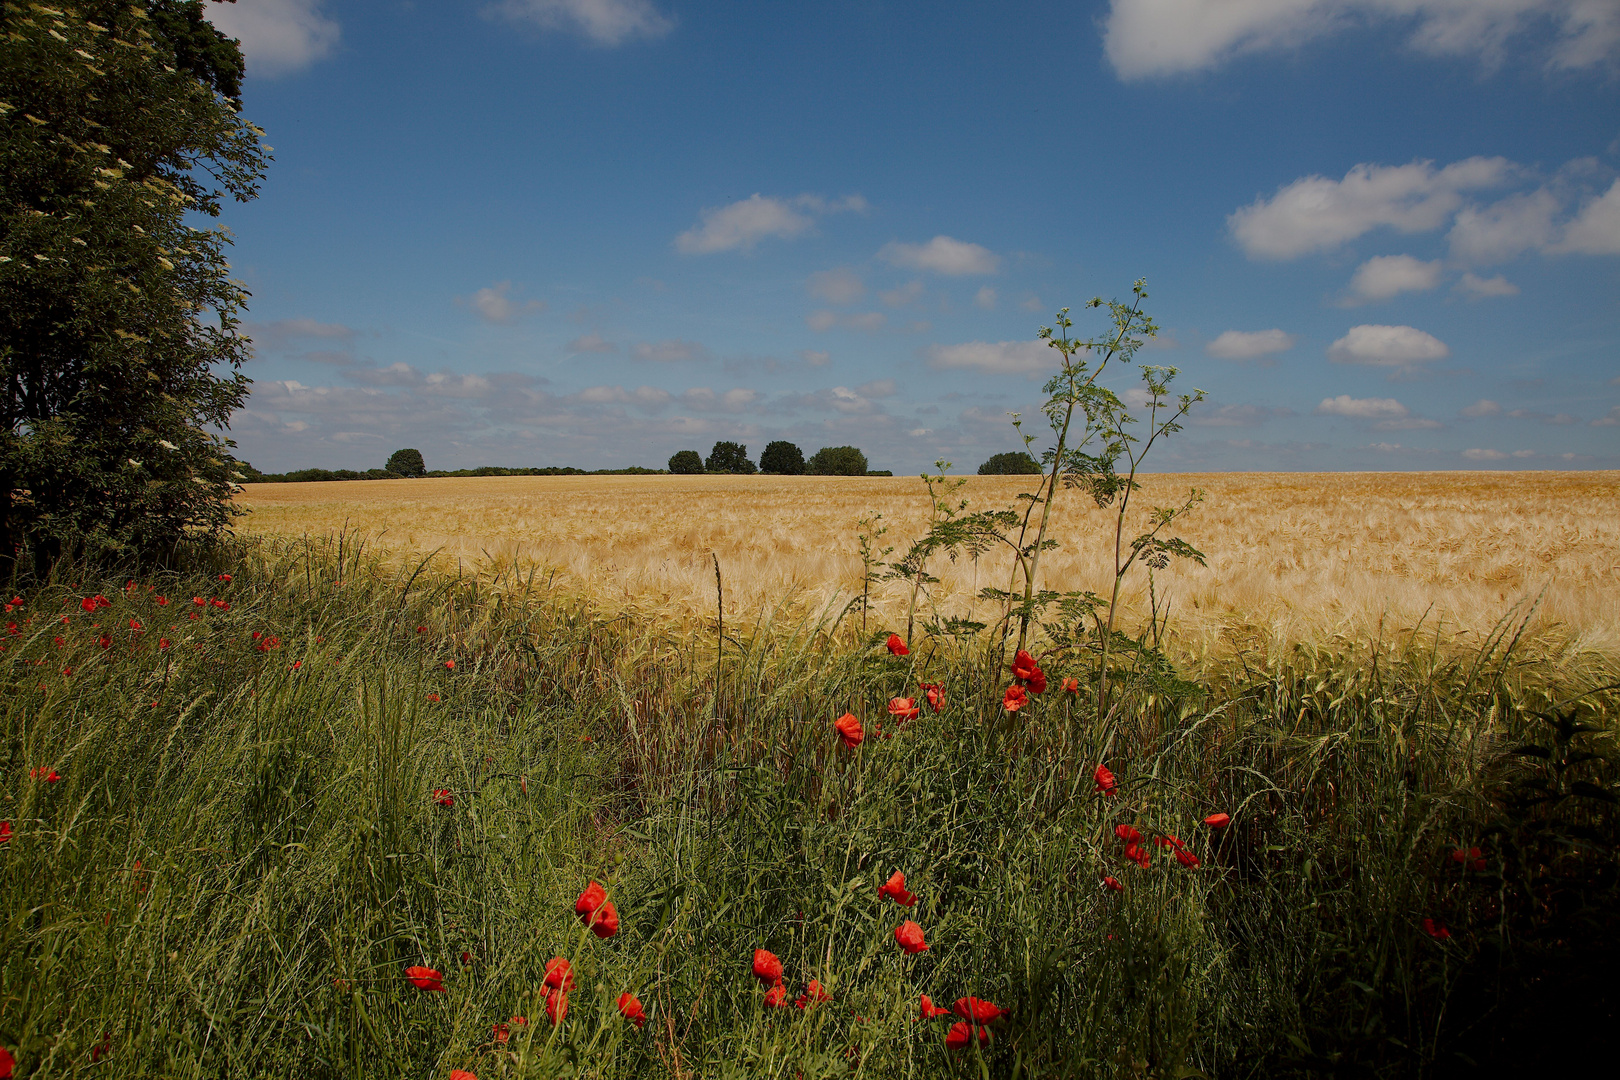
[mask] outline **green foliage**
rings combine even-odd
[[[428,472],[423,458],[419,450],[407,448],[396,451],[390,456],[385,465],[385,471],[407,478],[424,478]]]
[[[799,475],[806,471],[805,459],[801,450],[797,445],[790,442],[778,440],[769,443],[762,454],[760,461],[760,471],[768,474]]]
[[[868,468],[867,458],[858,448],[850,446],[824,447],[811,456],[807,464],[807,471],[813,475],[836,476],[862,476],[867,474]]]
[[[751,475],[756,472],[756,467],[748,457],[745,445],[728,441],[718,441],[714,445],[709,456],[704,463],[704,471],[710,473]]]
[[[668,461],[668,471],[673,474],[687,475],[698,474],[705,472],[703,459],[693,450],[682,450],[673,455]]]
[[[227,524],[236,475],[228,441],[215,435],[245,399],[247,380],[238,372],[249,346],[237,329],[246,291],[228,277],[227,230],[187,225],[187,215],[218,217],[223,198],[252,199],[268,159],[261,132],[233,110],[242,68],[238,48],[204,21],[198,0],[84,1],[55,5],[6,3],[0,50],[0,376],[6,388],[0,403],[0,493],[0,549],[8,557],[16,544],[46,564],[65,550],[120,557],[162,552],[188,533],[216,534]]]
[[[996,454],[980,465],[977,471],[979,475],[1040,475],[1043,471],[1041,465],[1026,450]]]

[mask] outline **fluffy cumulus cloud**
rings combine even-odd
[[[1500,415],[1503,410],[1499,403],[1488,399],[1480,399],[1474,403],[1459,410],[1459,415],[1464,418],[1475,419]]]
[[[837,304],[849,304],[861,298],[866,290],[864,283],[856,272],[848,268],[836,268],[813,273],[807,281],[807,288],[812,296]]]
[[[1483,299],[1518,295],[1520,288],[1499,274],[1486,279],[1471,272],[1465,272],[1454,286],[1455,291],[1470,299]]]
[[[887,317],[881,312],[871,312],[842,314],[828,310],[819,310],[806,316],[806,325],[814,331],[822,332],[837,328],[850,329],[871,333],[884,328],[887,324]]]
[[[569,342],[565,347],[565,351],[572,354],[595,353],[611,353],[617,351],[617,345],[605,339],[598,333],[593,332],[581,336]]]
[[[721,207],[702,209],[698,224],[675,237],[675,249],[686,254],[708,254],[736,250],[751,250],[760,241],[767,238],[792,239],[806,233],[813,225],[815,216],[847,211],[863,212],[868,206],[859,194],[839,200],[829,200],[809,193],[790,200],[755,194],[746,199]]]
[[[1587,200],[1577,214],[1566,226],[1562,235],[1551,250],[1556,254],[1573,253],[1595,255],[1620,255],[1620,180],[1616,180],[1602,196]]]
[[[674,27],[674,21],[646,0],[504,0],[485,9],[488,14],[550,30],[576,32],[598,45],[612,47],[633,39],[656,39],[667,35]]]
[[[249,73],[256,76],[274,77],[300,71],[328,55],[336,48],[341,36],[340,26],[321,11],[321,0],[242,0],[236,3],[212,3],[204,5],[206,18],[220,31],[240,41]]]
[[[1543,60],[1554,69],[1584,69],[1620,58],[1620,6],[1609,0],[1113,0],[1105,25],[1105,53],[1118,75],[1125,79],[1171,76],[1211,69],[1244,54],[1295,49],[1307,42],[1361,24],[1395,24],[1409,30],[1409,46],[1433,55],[1478,57],[1489,65],[1499,62],[1511,44],[1538,26],[1552,26],[1556,39]]]
[[[1367,364],[1374,366],[1407,369],[1446,358],[1451,354],[1449,348],[1437,338],[1413,327],[1364,324],[1353,327],[1329,347],[1328,357],[1335,362]]]
[[[1488,448],[1471,448],[1462,451],[1462,456],[1466,459],[1472,461],[1494,461],[1506,459],[1509,455],[1501,451]]]
[[[1295,336],[1275,328],[1266,330],[1254,331],[1227,330],[1206,345],[1206,352],[1213,357],[1232,360],[1262,360],[1293,348],[1296,343]]]
[[[1319,415],[1340,417],[1369,422],[1378,430],[1401,430],[1438,428],[1442,426],[1438,421],[1414,415],[1404,404],[1393,398],[1354,398],[1347,394],[1340,394],[1323,400],[1314,411]]]
[[[537,313],[546,310],[544,302],[536,300],[519,301],[511,296],[512,283],[508,280],[477,290],[470,299],[470,306],[480,317],[489,322],[499,324],[508,324],[525,315]]]
[[[1000,269],[1001,258],[980,244],[961,241],[942,234],[923,244],[892,242],[887,244],[877,253],[879,258],[895,266],[926,271],[947,276],[987,275],[996,273]]]
[[[954,345],[934,345],[923,351],[923,356],[929,366],[937,370],[975,370],[991,374],[1006,375],[1036,376],[1050,374],[1058,365],[1059,360],[1045,341],[970,342]]]
[[[1439,284],[1443,267],[1440,260],[1426,262],[1407,255],[1373,257],[1360,265],[1353,276],[1344,303],[1350,305],[1389,299],[1404,292],[1420,292],[1432,290]]]

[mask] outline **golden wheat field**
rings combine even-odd
[[[1150,505],[1172,503],[1196,486],[1208,494],[1179,533],[1208,556],[1207,567],[1183,561],[1156,575],[1157,592],[1171,601],[1171,630],[1179,649],[1193,651],[1341,636],[1364,639],[1423,627],[1426,633],[1477,639],[1504,617],[1535,610],[1532,625],[1581,647],[1620,652],[1620,473],[1170,474],[1145,477],[1126,530],[1137,532]],[[605,476],[464,478],[252,485],[237,500],[249,512],[239,528],[248,535],[323,535],[346,529],[399,559],[436,552],[441,566],[586,592],[606,607],[674,617],[711,617],[715,610],[714,554],[723,568],[726,619],[744,622],[837,611],[862,587],[857,521],[877,512],[897,553],[925,528],[930,504],[917,478]],[[1042,562],[1042,587],[1107,591],[1112,567],[1112,515],[1075,492],[1061,492],[1051,532],[1063,545]],[[994,554],[980,562],[930,567],[941,579],[928,602],[944,614],[966,614],[979,588],[1008,585],[1010,563]],[[970,477],[962,491],[973,509],[1009,506],[1035,477]],[[873,608],[878,624],[904,624],[908,590],[891,582],[881,589]],[[1133,571],[1126,591],[1136,619],[1145,610],[1147,575]]]

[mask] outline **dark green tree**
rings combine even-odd
[[[814,475],[864,476],[868,470],[867,458],[859,449],[851,446],[825,447],[817,451],[808,461],[808,471]]]
[[[762,453],[759,466],[761,472],[772,474],[791,475],[804,474],[806,467],[802,451],[798,446],[790,442],[777,440],[770,442]]]
[[[387,461],[385,467],[386,471],[407,478],[426,477],[427,471],[422,454],[416,449],[406,448],[394,452]]]
[[[756,467],[748,457],[745,445],[727,441],[717,441],[705,463],[705,471],[711,473],[740,474],[752,474],[756,472]]]
[[[1043,471],[1041,465],[1027,452],[1007,452],[993,455],[977,469],[978,475],[1041,475]]]
[[[22,550],[43,564],[66,552],[120,557],[164,551],[185,534],[215,535],[228,524],[237,474],[229,440],[218,434],[245,398],[249,381],[238,370],[250,350],[237,325],[247,293],[229,277],[226,229],[193,229],[186,218],[218,217],[223,199],[255,198],[269,156],[260,131],[237,114],[243,60],[237,45],[206,22],[200,0],[66,0],[55,5],[4,3],[0,39],[0,382],[0,559]]]
[[[705,472],[703,460],[695,450],[682,450],[673,455],[669,460],[668,467],[669,473],[686,475],[699,474]]]

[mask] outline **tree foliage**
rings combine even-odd
[[[977,471],[979,475],[1040,475],[1043,471],[1041,466],[1027,451],[997,453],[980,465]]]
[[[809,459],[807,472],[818,475],[864,476],[868,470],[867,458],[862,451],[852,446],[822,447]]]
[[[705,471],[703,460],[695,450],[682,450],[673,455],[669,460],[668,467],[669,473],[687,475],[700,474]]]
[[[227,523],[236,478],[230,441],[217,434],[245,399],[248,381],[239,371],[250,344],[237,330],[247,293],[228,276],[226,229],[191,227],[186,216],[219,217],[222,200],[255,198],[269,156],[260,131],[236,113],[243,62],[238,47],[206,23],[199,0],[72,0],[55,5],[5,3],[0,44],[0,407],[0,557],[26,550],[45,562],[68,550],[118,557],[162,551],[186,533],[217,534]]]
[[[761,472],[772,474],[789,475],[800,475],[806,471],[806,464],[802,450],[794,443],[779,440],[770,442],[762,453],[759,466]]]
[[[748,457],[745,445],[728,441],[717,441],[712,448],[709,456],[704,464],[706,472],[728,474],[752,474],[756,472],[756,467]]]
[[[426,466],[420,451],[412,448],[405,448],[394,452],[387,461],[385,467],[386,471],[406,478],[418,478],[427,476]]]

